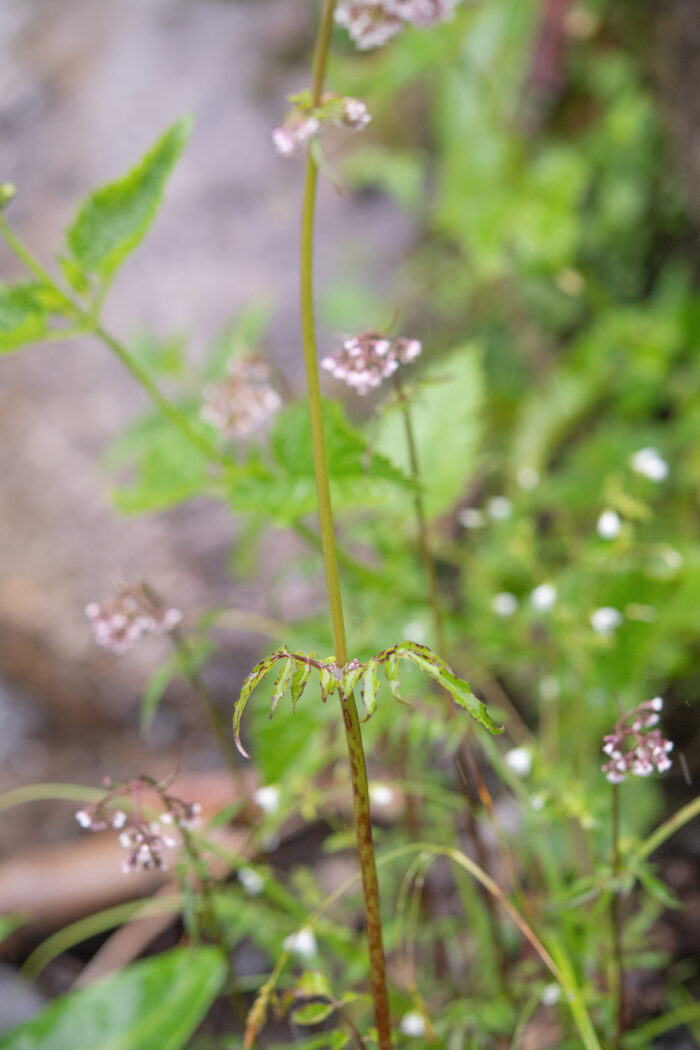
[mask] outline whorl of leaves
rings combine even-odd
[[[246,705],[255,687],[281,662],[273,687],[270,714],[271,719],[289,687],[294,712],[313,671],[318,678],[323,702],[336,691],[344,702],[359,686],[363,710],[361,722],[367,721],[375,711],[380,684],[379,669],[383,671],[394,699],[404,703],[399,690],[399,660],[407,660],[435,680],[452,695],[454,701],[490,732],[496,734],[503,730],[491,720],[484,703],[474,696],[467,682],[457,677],[443,660],[427,647],[411,641],[406,641],[387,649],[363,663],[356,660],[349,661],[344,668],[338,668],[333,657],[322,659],[311,653],[290,650],[283,646],[258,663],[245,679],[234,707],[233,724],[236,746],[245,757],[250,757],[240,741],[241,720]]]

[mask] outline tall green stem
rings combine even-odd
[[[341,668],[347,663],[348,657],[332,511],[318,370],[314,314],[313,258],[315,205],[318,175],[317,164],[309,152],[307,158],[300,254],[300,298],[303,346],[322,545],[336,665]],[[351,694],[341,702],[352,784],[356,831],[363,888],[373,997],[379,1050],[391,1050],[392,1042],[381,923],[379,893],[373,844],[365,756],[355,699]],[[318,106],[322,95],[336,0],[326,0],[318,35],[313,64],[313,102]]]

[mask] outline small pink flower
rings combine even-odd
[[[99,646],[120,654],[126,652],[145,634],[151,633],[160,634],[173,630],[182,620],[181,610],[167,607],[158,601],[144,585],[128,588],[102,603],[92,602],[85,607],[85,614],[91,623],[95,640]]]
[[[177,841],[161,825],[172,825],[178,828],[183,836],[200,822],[201,807],[199,803],[186,802],[167,792],[168,781],[159,783],[143,775],[135,780],[113,786],[100,802],[91,805],[76,813],[76,819],[83,828],[94,831],[100,831],[111,827],[119,831],[118,843],[128,854],[123,860],[121,866],[125,875],[143,871],[168,871],[168,865],[164,853],[177,845]],[[157,820],[146,820],[142,812],[143,792],[151,792],[157,795],[164,809]],[[129,815],[122,809],[112,809],[112,805],[117,799],[130,797],[132,801],[132,811]]]
[[[305,115],[300,110],[293,110],[284,123],[273,129],[272,134],[273,145],[276,151],[280,156],[287,157],[295,156],[301,153],[318,132],[320,127],[320,122],[317,117]]]
[[[455,7],[460,0],[341,0],[336,10],[335,19],[337,23],[347,29],[351,39],[359,50],[374,49],[383,46],[402,31],[407,24],[420,28],[428,28],[453,17]]]
[[[228,375],[224,380],[205,387],[203,393],[204,404],[200,414],[203,420],[217,429],[226,442],[246,438],[266,425],[282,405],[281,397],[272,386],[269,366],[260,355],[249,355],[230,359],[227,369]]]
[[[603,751],[611,758],[601,767],[610,782],[621,783],[628,773],[639,776],[647,776],[655,771],[664,772],[670,768],[672,763],[669,755],[673,748],[673,743],[665,739],[657,725],[663,705],[663,698],[658,697],[640,704],[619,719],[613,732],[604,737]]]
[[[340,348],[321,360],[321,366],[362,395],[379,386],[383,379],[390,377],[402,364],[410,363],[420,355],[422,347],[418,340],[402,338],[389,338],[379,333],[370,331],[345,340]]]

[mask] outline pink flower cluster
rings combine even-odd
[[[347,339],[338,350],[322,359],[321,366],[362,395],[379,386],[384,378],[390,377],[398,368],[400,364],[410,363],[420,355],[422,348],[419,340],[403,338],[389,338],[379,333],[370,331]]]
[[[413,25],[419,28],[430,28],[438,22],[450,19],[459,0],[341,0],[335,12],[335,21],[345,28],[358,49],[369,50],[383,46],[394,37],[403,31],[406,25]]]
[[[97,644],[116,653],[121,654],[128,650],[145,634],[151,633],[160,634],[173,630],[182,620],[181,610],[165,607],[144,585],[126,589],[101,604],[93,601],[86,606],[85,613],[90,621]]]
[[[254,354],[230,359],[227,369],[227,378],[204,388],[203,392],[204,404],[201,410],[201,418],[219,431],[224,440],[230,441],[247,437],[264,426],[282,405],[281,397],[271,385],[271,375],[269,367],[262,357]]]
[[[166,792],[165,787],[145,776],[112,789],[100,802],[78,811],[75,816],[81,827],[94,831],[101,831],[110,827],[119,831],[118,842],[129,853],[122,862],[122,871],[126,874],[152,870],[167,871],[168,866],[164,855],[165,850],[176,846],[177,842],[161,825],[178,827],[182,833],[198,826],[201,807],[199,803],[186,802]],[[142,814],[142,796],[145,789],[157,793],[165,809],[157,820],[145,820]],[[121,797],[131,796],[133,801],[133,812],[130,816],[122,809],[112,809],[111,804]]]
[[[603,750],[611,759],[601,767],[610,782],[617,783],[623,781],[628,773],[640,776],[648,776],[655,770],[663,772],[669,769],[672,763],[669,754],[673,749],[673,743],[665,739],[658,727],[659,713],[663,707],[663,701],[660,696],[640,704],[619,719],[613,733],[605,736]]]
[[[321,128],[322,124],[330,122],[355,130],[361,130],[370,122],[371,118],[366,106],[361,100],[329,94],[323,95],[320,106],[314,108],[307,92],[292,99],[296,104],[282,124],[274,128],[272,132],[273,145],[277,153],[285,158],[299,155],[317,135]]]

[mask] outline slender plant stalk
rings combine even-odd
[[[314,316],[313,273],[314,218],[318,168],[310,151],[307,156],[300,253],[301,309],[302,335],[322,544],[336,664],[341,668],[347,663],[348,657],[331,502],[318,371]],[[392,1044],[380,911],[380,903],[372,834],[366,766],[359,720],[354,695],[341,700],[342,713],[352,782],[356,831],[364,896],[372,991],[379,1049],[390,1050]],[[314,55],[312,93],[314,104],[319,105],[322,94],[336,0],[326,0],[321,21]]]
[[[613,1046],[614,1050],[622,1050],[625,1027],[626,1005],[624,982],[624,965],[622,939],[622,921],[619,889],[616,884],[613,888],[611,903],[611,917],[613,940],[614,996],[616,1007],[616,1026]],[[619,844],[620,822],[620,786],[616,783],[611,786],[613,791],[612,814],[612,869],[614,881],[618,880],[620,873],[620,853]]]

